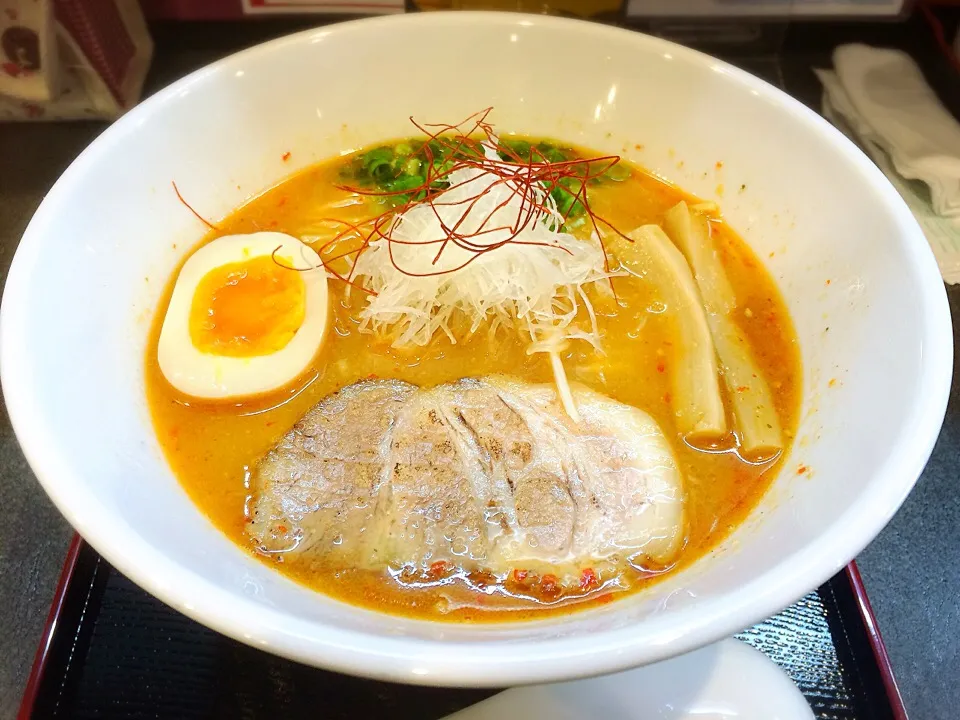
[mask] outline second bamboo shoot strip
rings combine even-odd
[[[708,221],[704,216],[690,211],[685,202],[681,202],[668,211],[665,217],[666,230],[690,263],[707,312],[708,321],[730,398],[740,438],[741,450],[751,457],[769,457],[783,448],[782,431],[769,387],[753,358],[747,342],[732,316],[737,306],[734,293],[710,235]]]

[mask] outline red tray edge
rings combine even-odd
[[[845,571],[857,601],[860,614],[866,628],[869,639],[892,711],[896,720],[908,720],[906,709],[892,669],[892,665],[875,616],[857,565],[855,561],[851,561],[846,567]]]
[[[75,533],[69,546],[53,597],[37,651],[26,684],[16,720],[31,720],[41,681],[45,671],[52,638],[59,619],[84,541],[80,535]]]
[[[80,534],[75,534],[66,555],[40,641],[23,694],[16,720],[31,720],[39,689],[45,670],[51,643],[84,542]],[[870,643],[881,674],[886,693],[896,720],[909,720],[893,671],[892,666],[856,562],[852,562],[844,569],[858,603],[860,614],[868,633]]]

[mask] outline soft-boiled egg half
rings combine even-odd
[[[185,262],[177,278],[161,330],[158,346],[158,364],[165,378],[180,392],[197,398],[220,399],[256,395],[289,385],[308,368],[324,340],[328,319],[328,295],[326,274],[317,253],[294,237],[278,232],[262,232],[220,237],[200,248]]]

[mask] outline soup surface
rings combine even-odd
[[[338,599],[377,610],[430,619],[472,621],[524,619],[604,603],[653,583],[667,572],[697,560],[741,522],[758,501],[781,466],[797,423],[801,374],[795,333],[779,292],[758,258],[712,208],[707,207],[711,237],[735,295],[734,320],[767,384],[785,439],[779,451],[749,458],[739,449],[735,421],[728,434],[706,441],[689,440],[679,427],[675,396],[675,373],[684,372],[677,348],[685,341],[661,287],[643,275],[623,273],[612,279],[614,293],[591,293],[602,353],[587,342],[570,342],[559,352],[569,380],[649,413],[668,439],[683,477],[685,512],[682,549],[672,562],[632,567],[614,579],[596,578],[587,567],[579,591],[557,593],[543,574],[532,587],[522,569],[503,576],[480,573],[446,573],[411,585],[400,573],[345,567],[306,556],[263,552],[249,536],[251,476],[259,461],[309,409],[333,392],[366,378],[398,379],[426,388],[471,377],[502,374],[534,383],[554,382],[549,355],[529,352],[530,336],[504,328],[459,334],[456,343],[440,332],[424,345],[394,347],[391,338],[361,330],[360,313],[367,295],[336,279],[328,280],[330,322],[324,342],[305,373],[283,388],[243,400],[201,400],[178,392],[166,379],[156,358],[161,327],[173,289],[173,278],[159,307],[146,354],[146,390],[156,431],[171,467],[194,502],[231,540],[294,580]],[[218,222],[200,245],[222,236],[270,230],[289,234],[319,249],[338,225],[331,218],[354,223],[385,211],[384,198],[360,194],[342,185],[363,152],[312,166],[280,183]],[[700,208],[699,200],[637,167],[620,162],[616,177],[589,186],[591,210],[622,232],[647,224],[662,225],[667,211],[681,201]],[[625,238],[611,234],[605,243],[611,271],[618,269],[632,250]],[[726,417],[734,418],[729,388],[722,391]],[[570,232],[588,238],[591,227],[586,222]],[[582,149],[564,149],[583,158],[599,155]]]

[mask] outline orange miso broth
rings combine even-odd
[[[571,342],[560,354],[569,379],[649,414],[661,427],[682,472],[686,519],[682,547],[673,564],[633,569],[614,583],[586,583],[582,593],[515,593],[523,574],[504,577],[481,573],[447,576],[414,587],[400,582],[397,573],[336,566],[310,556],[261,552],[248,534],[251,474],[260,459],[319,401],[343,387],[367,378],[397,379],[427,388],[469,377],[502,374],[533,383],[554,383],[548,355],[528,352],[530,337],[504,328],[464,333],[455,344],[440,332],[425,346],[392,347],[390,338],[360,329],[359,315],[367,295],[332,277],[328,281],[330,316],[325,340],[309,367],[294,383],[251,399],[223,401],[200,400],[181,394],[165,379],[157,361],[158,337],[176,277],[172,278],[158,307],[145,358],[147,397],[157,436],[175,475],[201,511],[236,544],[281,573],[314,590],[357,606],[423,619],[467,622],[521,620],[596,606],[632,593],[699,559],[742,522],[778,474],[798,423],[801,372],[796,335],[775,281],[743,240],[713,212],[709,230],[735,295],[735,308],[731,313],[767,383],[783,433],[784,448],[772,457],[743,459],[735,431],[707,444],[688,442],[679,428],[671,382],[678,331],[669,314],[657,310],[662,303],[657,286],[638,276],[613,277],[614,296],[597,297],[594,306],[603,355],[586,342]],[[286,179],[220,221],[200,245],[222,236],[270,230],[289,234],[318,248],[339,226],[329,218],[355,223],[385,211],[384,200],[344,188],[344,176],[365,151],[317,164]],[[667,211],[681,201],[702,207],[701,201],[636,166],[620,162],[616,177],[588,187],[592,211],[623,233],[645,224],[662,224]],[[608,243],[610,270],[618,267],[617,250],[625,240]],[[567,146],[564,151],[590,158],[601,154]],[[727,418],[734,417],[727,389],[722,393]],[[587,222],[571,232],[586,238],[592,230]]]

